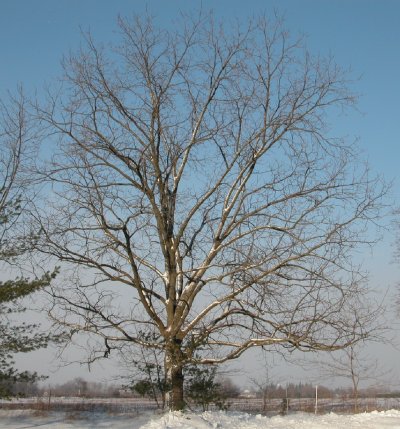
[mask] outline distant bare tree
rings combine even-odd
[[[396,262],[400,262],[400,208],[398,208],[393,212],[394,218],[394,226],[396,231],[395,242],[395,248],[394,257]],[[398,282],[397,287],[398,289],[397,296],[395,299],[395,312],[396,310],[398,316],[400,316],[400,282]]]
[[[352,388],[352,396],[354,403],[354,411],[356,414],[359,410],[359,398],[360,382],[375,382],[390,372],[387,370],[382,370],[377,359],[372,359],[367,356],[363,348],[361,343],[356,343],[335,354],[331,354],[329,360],[325,360],[319,363],[323,376],[330,378],[342,378],[350,380]]]
[[[47,201],[36,208],[36,221],[45,235],[36,248],[75,270],[72,279],[53,289],[54,305],[49,314],[72,332],[85,331],[102,339],[91,352],[90,360],[103,357],[127,344],[158,350],[163,355],[171,409],[183,407],[183,368],[190,363],[217,364],[237,358],[250,348],[318,350],[339,350],[366,336],[369,314],[365,312],[363,278],[351,257],[352,250],[367,240],[364,231],[376,217],[382,191],[356,160],[354,146],[330,135],[326,119],[354,101],[343,74],[331,59],[313,58],[298,41],[293,41],[278,23],[261,19],[244,27],[225,29],[210,16],[186,17],[177,31],[157,29],[151,19],[119,20],[121,42],[107,51],[86,35],[86,48],[65,60],[63,85],[59,91],[49,94],[47,104],[37,106],[37,113],[58,148],[51,162],[46,162],[44,176],[52,186]],[[143,340],[143,331],[156,332],[155,340]]]
[[[126,369],[127,375],[122,377],[129,380],[129,384],[125,386],[132,391],[138,393],[142,396],[146,396],[155,401],[157,408],[164,409],[166,404],[166,394],[168,390],[164,369],[163,359],[164,357],[157,349],[144,347],[134,347],[129,353],[125,352],[122,358],[123,365]],[[150,340],[144,333],[142,340]]]
[[[268,402],[271,398],[271,393],[276,390],[276,384],[270,374],[269,368],[267,366],[264,371],[264,374],[257,377],[251,379],[252,383],[256,386],[259,394],[261,394],[263,403],[262,406],[262,413],[267,411]]]

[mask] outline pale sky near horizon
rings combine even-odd
[[[393,181],[393,186],[387,202],[394,207],[400,205],[400,138],[399,133],[400,117],[400,1],[394,0],[222,0],[215,1],[173,0],[134,1],[120,0],[0,0],[0,97],[9,89],[14,90],[18,84],[23,84],[29,92],[40,91],[45,83],[57,78],[61,71],[60,62],[63,55],[78,48],[81,40],[81,32],[90,29],[95,39],[105,42],[115,39],[117,15],[127,16],[147,12],[155,15],[160,24],[167,25],[183,11],[190,11],[201,7],[205,10],[213,9],[219,19],[244,19],[264,13],[268,16],[275,11],[285,19],[285,27],[294,34],[305,34],[307,47],[313,54],[332,55],[338,64],[346,69],[351,69],[350,76],[356,80],[351,86],[360,96],[358,111],[350,112],[347,117],[339,119],[331,118],[332,129],[339,135],[346,135],[351,139],[358,138],[364,158],[368,160],[374,173],[383,174],[387,181]],[[382,290],[392,286],[391,294],[399,276],[398,264],[393,264],[393,232],[389,229],[384,235],[384,240],[369,254],[365,256],[366,268],[371,271],[371,285]],[[394,365],[400,361],[400,352],[392,352],[394,357],[385,356]],[[396,372],[400,374],[399,364]]]

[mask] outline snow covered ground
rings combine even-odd
[[[234,413],[212,412],[199,414],[189,413],[170,413],[162,416],[153,414],[112,416],[107,414],[93,414],[85,416],[77,414],[53,413],[38,415],[28,410],[20,411],[0,410],[0,428],[5,429],[51,428],[66,429],[100,429],[104,428],[113,429],[322,429],[326,428],[333,429],[382,429],[395,428],[400,429],[400,411],[394,410],[366,413],[354,415],[343,415],[331,414],[315,416],[311,414],[297,413],[286,416],[265,417],[260,415],[252,415],[244,413]]]

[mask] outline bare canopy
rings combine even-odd
[[[293,41],[279,23],[262,19],[242,27],[225,29],[209,16],[196,19],[187,16],[176,31],[159,29],[151,19],[119,20],[121,42],[110,48],[98,47],[88,35],[85,49],[63,61],[65,74],[60,91],[49,93],[46,105],[37,105],[37,113],[54,141],[59,138],[53,159],[46,161],[44,177],[53,185],[45,205],[38,205],[35,216],[43,233],[39,250],[78,270],[69,284],[54,288],[55,305],[51,316],[74,332],[83,331],[96,335],[104,346],[93,349],[91,359],[101,357],[126,344],[155,348],[165,355],[165,369],[171,388],[170,407],[182,407],[182,367],[191,362],[217,364],[238,357],[253,346],[309,350],[336,350],[366,335],[365,327],[369,316],[362,313],[364,294],[361,275],[351,259],[351,251],[366,239],[363,233],[369,221],[375,218],[381,192],[356,161],[350,144],[332,137],[326,123],[328,115],[339,115],[342,108],[354,101],[341,70],[329,59],[313,58],[298,41]]]

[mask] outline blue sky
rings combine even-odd
[[[168,24],[183,11],[198,9],[201,5],[206,10],[212,8],[220,19],[244,18],[262,13],[272,14],[274,10],[285,17],[286,27],[294,34],[300,33],[305,34],[308,46],[313,53],[331,54],[342,67],[352,69],[351,77],[358,79],[352,87],[362,95],[358,106],[360,113],[352,112],[348,119],[336,124],[338,133],[360,138],[362,149],[376,171],[384,172],[389,180],[396,178],[400,149],[398,133],[400,88],[400,2],[396,0],[279,0],[235,0],[203,1],[155,0],[146,2],[137,0],[35,0],[0,0],[0,95],[8,88],[13,89],[19,83],[23,83],[28,89],[41,88],[44,82],[56,78],[60,73],[60,61],[62,55],[78,48],[81,40],[80,31],[90,29],[97,40],[108,41],[116,37],[116,19],[118,14],[125,16],[144,13],[146,9],[157,17],[162,24]],[[400,200],[398,187],[392,191],[396,200]]]
[[[157,0],[149,1],[129,0],[0,0],[0,95],[22,83],[30,92],[37,88],[39,93],[45,83],[57,78],[61,73],[60,62],[63,55],[78,48],[81,40],[80,31],[90,29],[96,40],[106,42],[116,38],[116,21],[118,14],[126,16],[148,12],[155,15],[162,25],[171,25],[180,12],[194,10],[201,7],[205,10],[213,9],[219,19],[243,19],[263,13],[269,15],[275,11],[285,18],[285,26],[294,34],[304,34],[310,51],[316,54],[326,55],[331,54],[342,68],[351,69],[350,75],[355,81],[352,87],[360,96],[358,111],[351,111],[345,118],[331,118],[333,134],[346,135],[351,139],[358,138],[364,158],[368,159],[374,172],[385,176],[388,181],[393,180],[394,185],[388,201],[394,205],[400,205],[400,176],[398,172],[400,165],[400,1],[394,0],[246,0],[202,0]],[[395,283],[399,273],[398,267],[391,263],[393,235],[389,232],[382,243],[365,260],[372,274],[371,279],[373,286],[386,287]]]

